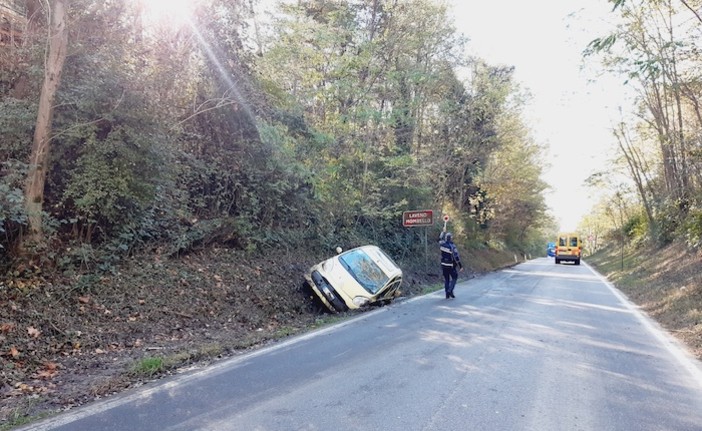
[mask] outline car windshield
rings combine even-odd
[[[372,294],[377,293],[388,282],[389,278],[378,265],[374,262],[372,258],[362,250],[353,250],[340,256],[339,260],[344,267],[362,287]]]

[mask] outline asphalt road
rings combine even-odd
[[[249,431],[342,430],[518,430],[551,431],[578,430],[702,430],[702,366],[587,266],[555,265],[552,259],[542,258],[458,284],[455,299],[448,300],[439,292],[361,314],[358,318],[302,336],[110,400],[58,416],[25,429],[78,431],[113,430],[244,430]]]

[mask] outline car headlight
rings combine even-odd
[[[368,304],[369,303],[369,299],[365,297],[358,296],[353,298],[353,304],[358,307],[362,307]]]

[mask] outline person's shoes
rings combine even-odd
[[[450,293],[450,297],[453,298],[455,298],[455,295],[452,293],[454,292]]]
[[[449,293],[446,293],[446,299],[449,299],[451,296]]]

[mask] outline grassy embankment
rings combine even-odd
[[[604,275],[635,304],[687,346],[698,359],[702,359],[702,253],[689,251],[684,245],[674,244],[661,248],[655,248],[647,246],[624,248],[623,254],[621,247],[612,247],[587,258],[586,261]]]

